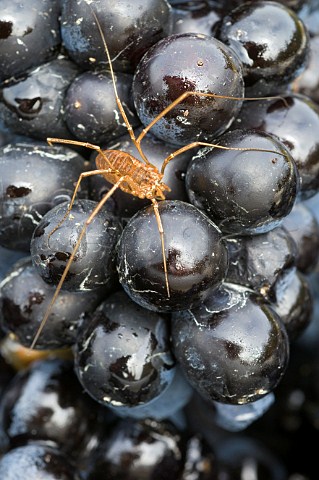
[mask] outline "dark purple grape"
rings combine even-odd
[[[193,151],[187,151],[174,158],[174,160],[168,163],[164,173],[163,182],[172,189],[166,195],[166,200],[177,200],[188,201],[185,185],[185,177],[188,164],[193,154]],[[144,207],[149,205],[149,200],[143,200],[124,192],[120,189],[116,189],[110,200],[113,204],[113,211],[119,216],[125,218],[129,218],[139,210]],[[142,140],[142,148],[145,155],[160,172],[164,159],[177,149],[149,134]],[[95,175],[90,178],[91,190],[92,199],[99,201],[111,187],[110,183],[106,182],[102,176]],[[129,133],[116,141],[116,143],[109,143],[106,148],[119,150],[130,153],[136,158],[140,158],[137,150],[130,138]],[[135,132],[136,137],[140,133],[140,129]]]
[[[246,96],[261,96],[275,94],[284,89],[305,68],[308,57],[308,35],[303,23],[293,11],[277,2],[270,1],[252,2],[245,3],[224,16],[218,28],[218,38],[234,50],[239,57],[243,64]]]
[[[133,72],[139,60],[149,47],[171,32],[171,10],[166,0],[137,0],[133,3],[129,0],[102,0],[90,5],[84,0],[66,0],[62,3],[61,30],[64,45],[72,59],[83,68],[95,68],[95,66],[108,63],[102,39],[94,18],[93,11],[98,19],[105,37],[112,61],[114,70]]]
[[[276,285],[274,293],[275,301],[271,305],[274,310],[280,317],[285,326],[290,340],[294,340],[302,334],[309,325],[314,311],[314,304],[309,282],[307,278],[298,271],[293,271],[285,275]]]
[[[310,273],[315,270],[319,259],[319,224],[315,216],[309,208],[302,202],[295,204],[289,215],[284,218],[282,225],[288,231],[295,242],[298,251],[296,264],[298,269],[302,272],[306,274]]]
[[[35,443],[16,448],[5,454],[0,461],[0,478],[8,480],[24,480],[28,479],[39,480],[81,480],[73,464],[69,463],[68,459],[57,449],[44,443]]]
[[[165,279],[161,241],[154,211],[152,206],[146,208],[137,213],[128,223],[124,229],[118,245],[118,263],[117,267],[120,281],[124,289],[132,299],[141,305],[152,310],[165,312],[189,308],[193,305],[200,303],[206,292],[211,288],[219,286],[226,274],[228,261],[227,252],[219,230],[213,222],[203,213],[188,203],[177,201],[164,201],[159,203],[159,211],[164,231],[165,256],[167,265],[170,296],[168,294]]]
[[[64,103],[65,113],[65,119],[69,129],[76,138],[89,142],[99,144],[105,144],[115,138],[119,137],[127,132],[127,128],[119,111],[116,102],[113,84],[110,74],[99,72],[84,72],[76,78],[70,86],[67,92]],[[131,95],[132,76],[125,74],[117,74],[116,79],[116,86],[119,98],[120,98],[129,121],[133,127],[139,125],[139,121],[134,111],[134,107]]]
[[[63,223],[59,225],[67,211],[68,203],[58,205],[46,214],[34,231],[31,243],[31,253],[33,263],[39,273],[46,282],[51,285],[57,285],[77,242],[79,236],[87,219],[97,205],[93,200],[78,200],[74,204],[70,213]],[[66,277],[63,288],[72,291],[88,291],[104,286],[111,286],[115,281],[113,266],[115,245],[121,232],[121,225],[118,219],[109,213],[106,208],[102,208],[88,227]],[[56,231],[49,237],[50,233],[57,227]]]
[[[77,66],[62,56],[52,61],[30,71],[25,77],[18,79],[3,87],[0,93],[0,116],[3,120],[5,125],[17,133],[44,140],[48,137],[55,137],[70,138],[71,134],[67,127],[64,118],[63,102],[66,91],[70,84],[78,73]]]
[[[226,281],[248,287],[269,300],[276,301],[276,296],[275,292],[278,282],[289,273],[296,270],[297,250],[294,240],[284,228],[278,227],[267,233],[258,235],[228,238],[226,240],[229,253],[229,268],[226,277]]]
[[[168,327],[166,319],[157,313],[144,310],[129,299],[123,291],[114,294],[101,304],[80,336],[76,345],[75,354],[75,369],[83,388],[97,401],[105,405],[134,407],[149,402],[160,395],[171,383],[175,372],[173,359],[170,351]]]
[[[214,38],[199,34],[190,33],[168,36],[149,49],[140,62],[135,72],[133,84],[133,93],[136,109],[142,123],[146,126],[178,97],[186,92],[199,92],[238,97],[243,97],[244,92],[241,64],[236,55],[226,46]],[[242,103],[237,100],[204,97],[191,95],[185,99],[155,124],[151,131],[154,135],[163,140],[178,145],[185,145],[198,140],[202,141],[211,142],[228,128],[238,113]]]
[[[212,451],[199,436],[190,436],[186,439],[168,422],[159,423],[154,421],[147,420],[143,422],[122,421],[115,428],[107,440],[100,446],[99,451],[89,474],[88,480],[129,480],[191,480],[216,480],[217,471],[215,457]]]
[[[189,164],[186,177],[186,187],[191,202],[198,208],[203,209],[208,216],[216,223],[223,232],[243,235],[248,234],[264,233],[276,227],[291,210],[297,195],[299,184],[299,179],[294,161],[285,146],[274,137],[260,132],[239,130],[235,130],[225,134],[219,139],[219,145],[235,149],[229,150],[208,147],[199,151]],[[262,151],[248,151],[251,149],[267,149],[274,153]]]
[[[16,263],[7,273],[0,285],[0,310],[1,328],[7,333],[13,333],[19,342],[26,347],[30,346],[42,320],[55,291],[55,287],[51,286],[44,282],[31,263],[31,258],[26,258]],[[36,349],[56,349],[66,347],[74,344],[78,333],[79,325],[86,315],[92,312],[105,297],[107,290],[102,288],[97,290],[85,292],[75,292],[61,291],[57,299],[42,334],[37,342]]]
[[[88,480],[103,480],[107,477],[110,480],[144,480],[152,478],[152,480],[174,480],[178,479],[182,468],[182,442],[181,437],[178,433],[170,424],[160,423],[153,421],[136,422],[126,420],[119,423],[107,440],[100,448],[97,456],[88,477]]]
[[[248,291],[232,284],[225,284],[220,290],[213,292],[195,309],[172,313],[172,333],[173,351],[186,377],[196,390],[206,399],[231,404],[243,404],[257,400],[270,392],[276,387],[283,376],[288,362],[289,354],[289,344],[286,331],[278,315],[264,303],[259,301]]]
[[[30,0],[26,3],[9,0],[1,0],[0,27],[0,62],[1,66],[0,79],[0,83],[7,79],[22,74],[31,68],[40,65],[51,58],[58,49],[60,42],[60,34],[58,18],[60,11],[60,4],[59,0]]]
[[[80,174],[87,169],[87,165],[83,158],[72,150],[59,146],[48,147],[50,146],[35,141],[24,144],[8,145],[0,149],[0,175],[1,181],[0,208],[0,244],[7,248],[26,251],[30,250],[30,242],[34,229],[42,218],[54,205],[70,200],[74,189],[74,182]],[[87,184],[85,180],[79,192],[80,197],[87,196]]]
[[[283,96],[283,100],[261,100],[257,102],[245,102],[241,111],[234,123],[235,127],[253,129],[270,133],[276,136],[289,150],[297,166],[301,180],[300,187],[302,198],[308,198],[318,192],[319,188],[319,138],[316,132],[319,130],[319,107],[306,96],[292,94]]]
[[[7,388],[2,398],[1,405],[1,432],[5,437],[9,448],[14,448],[32,440],[50,441],[66,452],[76,455],[76,450],[82,447],[88,433],[96,420],[98,411],[91,400],[82,390],[73,371],[73,362],[58,360],[47,360],[33,363],[29,368],[23,370],[17,374]]]

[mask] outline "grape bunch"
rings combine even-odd
[[[317,377],[318,306],[319,218],[319,73],[318,66],[319,10],[314,0],[285,1],[189,0],[30,0],[27,5],[15,0],[2,0],[0,19],[0,168],[2,187],[0,197],[0,380],[0,479],[91,480],[198,480],[234,480],[239,479],[310,480],[315,457],[309,450],[307,464],[287,458],[296,446],[288,438],[291,434],[301,450],[306,435],[316,435],[319,396],[310,379]]]

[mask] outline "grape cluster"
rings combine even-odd
[[[2,0],[0,19],[0,321],[0,479],[91,480],[232,480],[247,478],[274,480],[310,480],[315,457],[309,449],[307,465],[287,458],[294,447],[287,437],[292,434],[295,442],[317,432],[319,395],[311,380],[318,378],[317,325],[319,238],[319,71],[318,67],[319,11],[313,0],[286,1],[166,0],[52,0],[23,2]],[[155,167],[165,199],[154,180],[133,166],[126,179],[103,204],[118,178],[94,174],[103,154],[99,148],[124,158],[122,151]],[[149,185],[158,192],[151,197],[138,194]]]

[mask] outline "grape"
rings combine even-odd
[[[235,150],[226,150],[208,147],[200,150],[188,165],[186,180],[186,187],[191,202],[197,207],[204,210],[223,232],[244,235],[249,234],[264,233],[278,226],[283,217],[290,212],[296,199],[299,185],[299,179],[294,161],[283,144],[279,142],[272,136],[253,131],[236,130],[225,134],[219,140],[220,145],[233,148]],[[236,150],[236,148],[255,148],[266,149],[272,152],[258,151]]]
[[[291,81],[298,76],[305,67],[308,57],[308,35],[303,23],[293,11],[277,2],[269,1],[256,2],[250,1],[231,11],[228,15],[224,16],[218,27],[218,38],[234,50],[239,57],[243,64],[246,96],[263,96],[273,94],[277,94],[280,90],[284,90]]]
[[[65,122],[63,104],[64,97],[67,89],[78,73],[78,70],[73,63],[65,58],[59,57],[32,70],[25,76],[9,84],[2,89],[0,108],[0,116],[3,120],[6,126],[12,129],[17,133],[30,136],[42,140],[46,140],[46,136],[71,138],[71,134]]]
[[[174,362],[170,350],[168,336],[168,326],[165,318],[154,312],[148,312],[138,306],[127,297],[124,292],[119,292],[108,298],[96,311],[87,327],[83,329],[76,346],[75,357],[75,369],[81,383],[86,391],[97,401],[104,405],[123,406],[134,407],[148,402],[159,396],[170,384],[174,375]]]
[[[50,285],[57,285],[73,250],[85,221],[97,203],[90,200],[78,200],[73,206],[72,211],[63,223],[59,225],[67,210],[68,204],[64,203],[57,205],[46,214],[34,231],[31,243],[31,252],[33,264],[43,279]],[[115,283],[114,272],[114,248],[121,231],[121,225],[118,219],[110,214],[104,207],[94,219],[82,240],[80,247],[72,264],[64,283],[63,288],[74,291],[86,291],[98,288],[102,285],[110,286]],[[54,228],[58,229],[50,236]]]
[[[72,362],[54,359],[36,362],[26,369],[15,375],[2,398],[1,405],[1,423],[2,435],[5,435],[9,447],[20,446],[31,440],[48,441],[55,444],[64,451],[75,455],[76,450],[80,448],[96,418],[98,410],[92,408],[91,399],[83,393],[72,370]]]
[[[127,132],[126,127],[121,117],[115,100],[113,86],[110,75],[100,72],[85,72],[76,77],[68,89],[64,102],[65,114],[65,119],[69,129],[75,137],[81,140],[84,138],[89,142],[99,144],[104,144],[117,137]],[[116,74],[118,94],[123,104],[126,108],[129,120],[134,128],[139,122],[136,116],[132,111],[134,108],[130,93],[131,89],[132,77],[126,74]]]
[[[137,112],[143,124],[148,125],[152,120],[181,95],[188,91],[199,92],[238,97],[243,97],[244,92],[243,88],[242,67],[236,55],[226,46],[214,38],[198,34],[189,33],[168,36],[149,49],[140,62],[135,72],[133,83],[133,95]],[[218,135],[223,133],[230,125],[240,110],[241,102],[237,100],[221,99],[189,96],[155,124],[151,131],[159,138],[177,145],[186,145],[194,141],[198,140],[211,142]]]
[[[65,0],[62,4],[61,31],[63,43],[71,58],[83,68],[93,68],[98,64],[107,64],[107,59],[99,31],[94,22],[93,10],[97,17],[106,38],[114,69],[128,72],[132,72],[140,59],[149,47],[170,32],[171,24],[171,10],[166,0],[135,0],[134,4],[129,0],[123,0],[119,2],[115,0],[102,0],[93,4],[90,8],[85,0]]]
[[[255,129],[273,134],[288,148],[297,166],[301,181],[300,184],[300,195],[306,199],[318,192],[319,186],[319,141],[316,133],[319,128],[319,107],[306,96],[293,94],[289,95],[284,95],[282,100],[278,99],[268,100],[261,100],[257,102],[246,102],[243,107],[234,124],[240,128]]]
[[[111,435],[101,447],[95,463],[89,476],[89,480],[101,480],[105,478],[105,472],[108,472],[109,479],[124,480],[137,480],[151,478],[155,480],[159,480],[163,478],[164,472],[167,480],[175,480],[178,476],[182,468],[181,439],[177,433],[170,425],[160,424],[154,421],[136,422],[122,421],[112,433]]]
[[[133,300],[144,307],[154,310],[164,312],[185,309],[199,304],[209,289],[220,285],[225,277],[228,263],[227,251],[223,242],[219,229],[200,211],[188,203],[177,201],[166,201],[159,204],[159,209],[165,234],[165,247],[170,295],[169,297],[165,284],[162,249],[160,237],[153,209],[149,207],[138,212],[127,224],[118,243],[117,256],[119,279],[124,289]]]
[[[299,272],[292,271],[281,278],[275,288],[274,296],[275,300],[272,307],[280,317],[286,328],[290,340],[294,340],[301,335],[308,326],[312,318],[312,315],[314,311],[314,305],[313,298],[309,282],[306,277]]]
[[[74,180],[81,172],[87,168],[84,159],[72,150],[58,146],[50,146],[33,141],[27,143],[6,145],[0,149],[0,174],[2,185],[0,196],[0,244],[4,247],[29,252],[31,238],[35,227],[46,213],[55,205],[70,200],[74,187]],[[86,181],[84,181],[79,192],[79,197],[86,197],[88,193]]]
[[[2,0],[1,5],[0,28],[0,62],[1,66],[0,77],[0,83],[13,77],[24,73],[32,67],[40,65],[51,58],[57,50],[60,44],[60,32],[58,18],[60,10],[58,0],[31,0],[26,3],[22,3],[15,0]]]
[[[28,348],[32,341],[55,291],[55,287],[51,286],[44,282],[32,264],[31,258],[27,257],[13,265],[0,284],[0,316],[2,329],[7,333],[13,333],[22,345]],[[66,347],[74,344],[76,339],[80,322],[101,303],[107,291],[106,287],[86,292],[71,292],[65,291],[61,292],[53,308],[43,333],[37,343],[37,349],[56,349]]]
[[[229,282],[242,285],[248,287],[257,293],[263,295],[266,299],[276,301],[276,296],[275,289],[281,279],[292,272],[296,270],[297,254],[297,250],[296,245],[291,235],[284,228],[278,227],[268,233],[251,236],[233,237],[226,238],[229,254],[229,268],[225,279]]]
[[[212,480],[216,478],[216,467],[214,453],[199,436],[188,436],[187,440],[167,422],[158,423],[154,421],[147,420],[143,422],[124,421],[120,422],[99,450],[95,463],[92,467],[88,480],[104,480],[106,471],[110,480],[140,480],[144,479],[161,480],[185,480],[189,479],[200,480]]]
[[[225,284],[222,288],[205,299],[203,303],[195,309],[172,313],[172,340],[174,353],[186,377],[196,390],[206,399],[234,405],[255,401],[269,393],[276,387],[283,376],[289,359],[289,345],[286,331],[278,315],[264,303],[255,298],[251,293],[235,286]]]

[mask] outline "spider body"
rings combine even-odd
[[[126,177],[125,181],[118,186],[123,191],[141,199],[148,199],[165,200],[165,191],[170,191],[170,188],[162,182],[163,176],[154,165],[144,163],[139,160],[130,154],[119,150],[104,150],[103,153],[98,153],[95,161],[98,170],[107,170],[110,164],[115,172],[106,172],[102,174],[105,179],[113,185],[117,183],[121,177]]]

